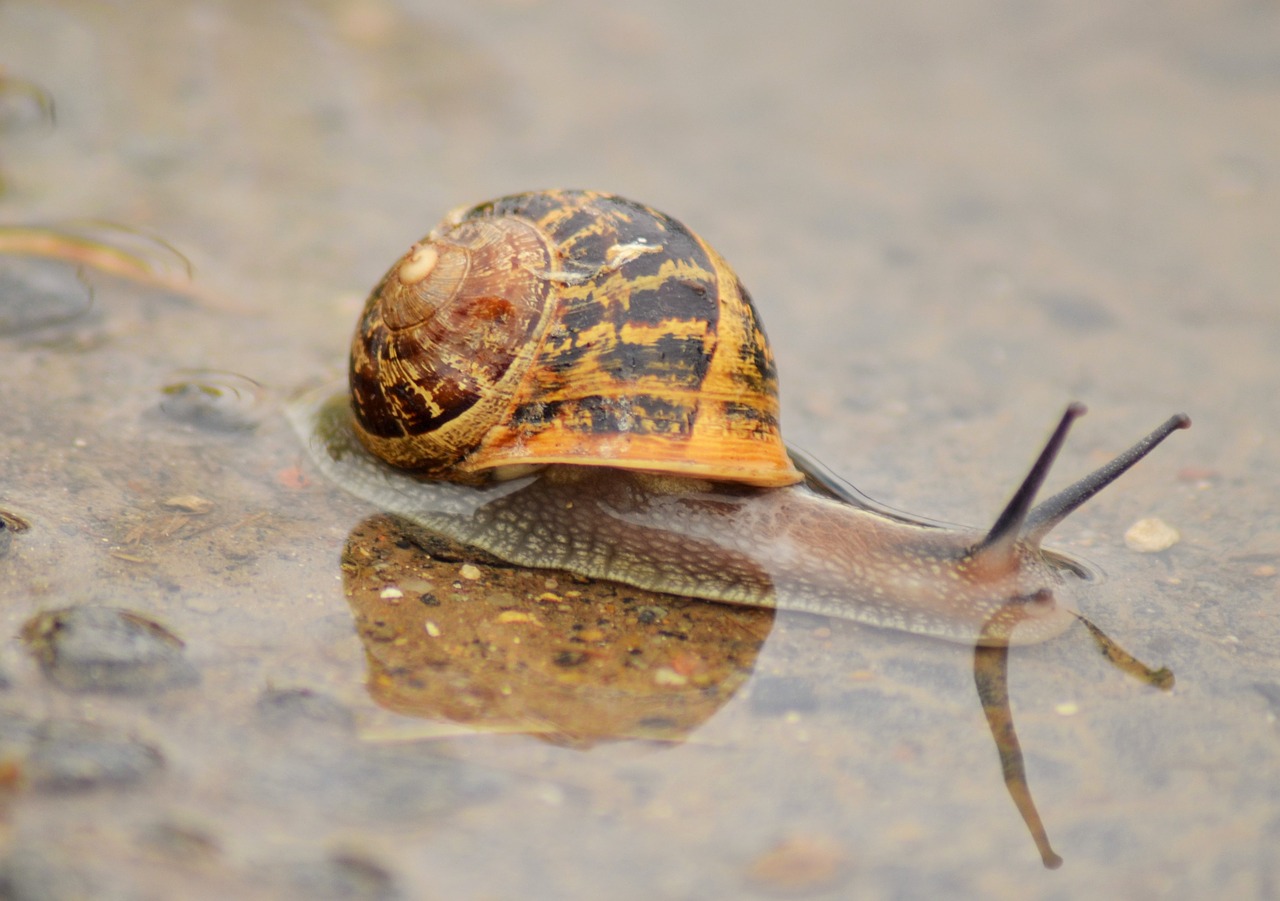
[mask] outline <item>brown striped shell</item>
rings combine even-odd
[[[664,214],[616,196],[588,191],[548,191],[512,195],[452,214],[394,265],[369,297],[352,343],[350,382],[357,434],[370,451],[390,463],[434,478],[473,482],[542,465],[566,463],[650,471],[763,486],[783,486],[801,481],[781,441],[774,360],[750,297],[725,261],[694,232]]]

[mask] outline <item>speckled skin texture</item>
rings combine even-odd
[[[761,489],[599,467],[556,466],[529,477],[479,488],[417,478],[378,461],[359,444],[344,395],[329,399],[317,395],[296,404],[291,414],[321,470],[345,488],[418,524],[519,565],[562,570],[679,595],[822,614],[968,644],[1000,645],[1034,643],[1058,635],[1073,622],[1072,607],[1056,601],[1080,581],[1080,569],[1032,544],[1018,543],[1012,556],[993,563],[973,553],[986,534],[981,530],[947,529],[820,497],[804,487]]]

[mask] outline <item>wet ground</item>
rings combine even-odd
[[[738,4],[101,4],[0,2],[0,22],[0,690],[0,894],[17,898],[319,897],[346,898],[1043,897],[1271,897],[1280,891],[1280,641],[1277,428],[1280,412],[1280,13],[1273,4],[913,4],[857,12],[837,3],[745,13]],[[1106,571],[1085,612],[1138,656],[1177,675],[1164,693],[1108,666],[1082,629],[1010,655],[1010,693],[1032,791],[1062,868],[1046,870],[1010,798],[974,686],[971,649],[815,617],[716,607],[542,572],[493,567],[438,546],[323,481],[285,422],[280,406],[296,388],[339,374],[362,294],[447,209],[512,191],[559,185],[595,187],[638,198],[689,222],[730,260],[754,294],[779,359],[786,435],[884,503],[948,521],[992,521],[1066,402],[1087,402],[1050,487],[1095,467],[1175,410],[1196,423],[1061,526],[1054,542]],[[1176,527],[1181,540],[1156,554],[1128,548],[1124,532],[1147,516]]]

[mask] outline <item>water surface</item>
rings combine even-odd
[[[0,93],[0,229],[113,223],[161,237],[193,264],[193,280],[170,252],[95,224],[93,238],[145,249],[152,275],[0,252],[0,508],[25,523],[1,557],[0,856],[17,897],[277,897],[878,897],[970,894],[997,897],[1274,895],[1280,885],[1280,617],[1277,606],[1280,384],[1280,22],[1265,3],[1052,6],[979,2],[854,11],[836,3],[744,15],[736,4],[338,3],[111,5],[12,1],[0,6],[1,74],[29,86]],[[812,617],[729,610],[548,574],[477,566],[442,547],[430,559],[398,524],[319,479],[280,412],[294,389],[338,375],[364,291],[449,208],[518,190],[565,185],[635,196],[688,222],[718,247],[750,287],[776,348],[787,435],[880,501],[937,519],[991,522],[1068,400],[1088,403],[1049,486],[1064,486],[1179,409],[1196,422],[1055,532],[1056,544],[1106,571],[1086,613],[1142,659],[1172,668],[1178,685],[1162,694],[1109,667],[1081,630],[1010,655],[1011,697],[1034,796],[1063,867],[1046,871],[1005,790],[964,647]],[[122,608],[176,635],[197,682],[165,668],[167,638],[127,618],[107,631],[149,661],[141,682],[92,692],[48,669],[22,631],[36,616],[78,606]],[[1182,541],[1157,555],[1128,550],[1123,532],[1148,515],[1177,527]]]

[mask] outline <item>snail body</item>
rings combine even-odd
[[[1110,463],[1035,508],[1035,496],[1081,407],[1071,405],[1008,506],[990,530],[955,528],[880,508],[787,449],[781,440],[774,361],[749,295],[721,257],[685,226],[640,204],[596,192],[551,191],[512,195],[452,215],[392,267],[369,298],[353,341],[349,395],[311,394],[289,412],[321,469],[338,484],[392,513],[517,565],[558,569],[680,595],[823,614],[970,644],[1002,646],[1046,640],[1074,623],[1072,590],[1089,577],[1083,565],[1040,546],[1053,526],[1189,420],[1177,415]]]

